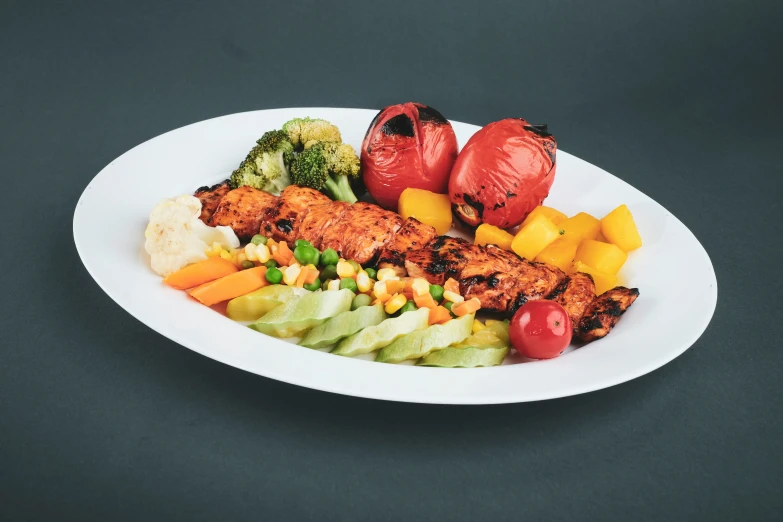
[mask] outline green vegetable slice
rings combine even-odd
[[[309,292],[305,295],[285,303],[269,312],[256,322],[249,326],[262,333],[283,338],[300,336],[310,329],[323,323],[330,318],[349,310],[354,296],[350,290],[338,290],[336,291],[323,291]]]
[[[307,292],[299,288],[282,285],[274,285],[264,287],[258,290],[231,300],[227,303],[226,313],[229,318],[236,321],[256,321],[276,307],[295,298],[306,294]]]
[[[418,365],[456,368],[457,367],[469,368],[484,366],[492,366],[501,364],[510,350],[510,344],[508,334],[508,322],[495,321],[492,323],[488,323],[486,328],[472,335],[458,344],[432,352],[418,361]]]
[[[371,326],[353,335],[342,340],[331,353],[346,356],[354,356],[373,352],[390,344],[399,338],[414,331],[426,329],[428,325],[429,311],[428,307],[405,313],[395,318],[388,319],[375,326]]]
[[[387,318],[382,303],[374,306],[364,306],[352,311],[343,312],[322,324],[311,329],[299,344],[311,348],[320,348],[334,344],[344,338],[354,334],[366,328],[377,325]]]
[[[379,362],[396,363],[412,359],[418,359],[426,356],[434,351],[443,349],[453,344],[461,342],[471,335],[474,314],[465,315],[442,324],[433,325],[425,330],[413,332],[398,339],[381,350],[375,360]]]

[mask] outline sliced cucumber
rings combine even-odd
[[[310,330],[299,344],[311,348],[320,348],[331,345],[366,328],[380,324],[388,317],[384,310],[383,303],[372,306],[363,306],[351,311],[343,312]]]
[[[413,332],[398,339],[381,350],[376,357],[377,362],[397,363],[405,360],[416,359],[426,356],[436,350],[440,350],[462,341],[471,335],[474,314],[469,314],[441,324],[433,325],[425,330]]]
[[[422,308],[417,310],[404,313],[398,317],[388,319],[375,326],[371,326],[353,335],[342,340],[331,353],[346,356],[354,356],[373,352],[390,344],[399,338],[414,331],[427,329],[429,314],[429,308]]]
[[[284,338],[300,336],[312,328],[321,324],[330,318],[349,310],[354,296],[350,289],[309,292],[305,295],[289,301],[273,309],[256,322],[249,326],[260,332],[277,337]]]

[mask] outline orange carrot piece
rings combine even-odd
[[[183,290],[189,289],[225,276],[229,275],[238,271],[238,268],[232,262],[220,257],[213,257],[202,261],[186,266],[164,278],[163,282],[176,289]]]
[[[196,287],[189,290],[188,293],[193,297],[202,303],[208,306],[238,297],[254,291],[269,284],[265,277],[267,268],[263,265],[258,267],[242,270]]]
[[[438,304],[431,295],[429,292],[425,294],[419,295],[414,294],[413,299],[415,303],[418,308],[427,308],[434,309],[438,307]]]
[[[455,279],[451,278],[448,278],[444,284],[444,290],[446,291],[450,291],[459,294],[460,291],[459,284]]]
[[[429,325],[437,324],[441,324],[447,322],[452,318],[449,310],[442,306],[437,306],[430,310],[428,321]]]
[[[391,299],[393,295],[389,294],[384,294],[378,297],[377,297],[376,301],[381,303],[385,303]]]
[[[295,286],[301,288],[302,288],[305,283],[307,278],[310,271],[309,267],[303,266],[301,269],[299,274],[295,282]]]
[[[459,317],[472,313],[474,313],[480,309],[481,305],[479,298],[474,298],[455,304],[452,307],[452,312]]]
[[[414,298],[414,294],[412,288],[408,287],[407,287],[402,292],[408,300],[413,300]]]
[[[386,282],[387,292],[390,294],[401,293],[404,289],[406,285],[404,281],[398,280],[387,280]]]

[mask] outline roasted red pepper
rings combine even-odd
[[[553,136],[547,132],[545,125],[532,125],[520,118],[510,118],[489,124],[474,134],[462,149],[453,167],[449,182],[449,193],[454,214],[462,221],[471,226],[487,223],[502,228],[509,228],[520,224],[528,214],[546,198],[554,180],[556,168],[556,142]]]
[[[363,142],[361,152],[362,177],[368,191],[378,204],[387,209],[396,210],[400,194],[407,187],[424,189],[437,193],[445,194],[448,187],[449,174],[457,156],[457,140],[450,123],[437,110],[422,104],[411,102],[387,107],[379,112],[370,125]]]

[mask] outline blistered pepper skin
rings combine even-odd
[[[520,118],[510,118],[489,124],[474,134],[462,149],[453,167],[449,182],[449,193],[454,214],[469,227],[485,223],[505,229],[519,225],[528,214],[546,198],[554,180],[556,169],[556,141],[543,125],[532,125]]]
[[[458,153],[456,136],[451,125],[437,110],[422,104],[411,102],[387,107],[379,112],[370,125],[363,141],[361,155],[362,178],[369,193],[378,204],[387,209],[396,210],[400,194],[406,187],[419,188],[442,194],[447,192],[449,176]]]

